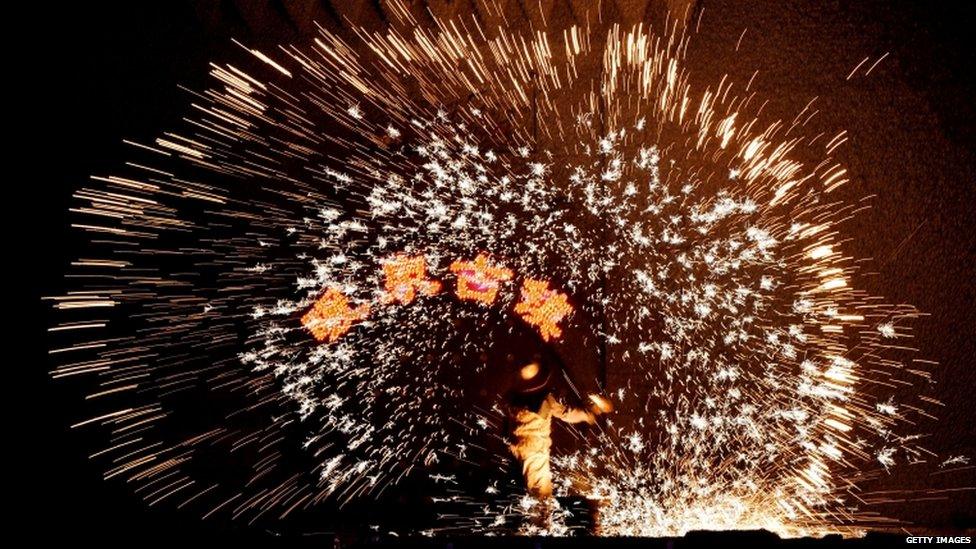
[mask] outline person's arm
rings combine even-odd
[[[552,415],[567,423],[574,424],[584,422],[591,424],[595,424],[596,420],[596,415],[585,409],[570,407],[563,405],[554,398],[550,396],[551,402]]]

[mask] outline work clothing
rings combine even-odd
[[[522,462],[522,469],[528,491],[537,498],[549,498],[552,494],[552,475],[550,467],[551,429],[551,417],[556,417],[567,423],[573,424],[582,422],[595,423],[595,415],[590,411],[565,406],[549,394],[543,401],[538,411],[519,409],[515,418],[517,426],[514,431],[516,442],[510,446],[513,455]]]

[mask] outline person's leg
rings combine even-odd
[[[552,478],[548,452],[535,452],[526,456],[523,462],[523,472],[525,479],[528,492],[535,497],[539,499],[545,499],[551,497],[553,491]]]

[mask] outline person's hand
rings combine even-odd
[[[591,403],[591,410],[597,415],[610,413],[614,409],[611,401],[601,396],[594,394],[589,394],[588,397]]]

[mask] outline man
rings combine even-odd
[[[552,496],[553,489],[550,465],[551,425],[553,416],[569,424],[584,423],[595,424],[598,415],[612,411],[612,406],[609,401],[593,394],[588,396],[591,404],[589,410],[566,406],[554,397],[550,390],[553,368],[537,359],[522,366],[518,373],[518,380],[511,400],[515,425],[513,432],[516,441],[509,446],[513,454],[521,462],[523,475],[528,493],[541,500],[546,500]]]

